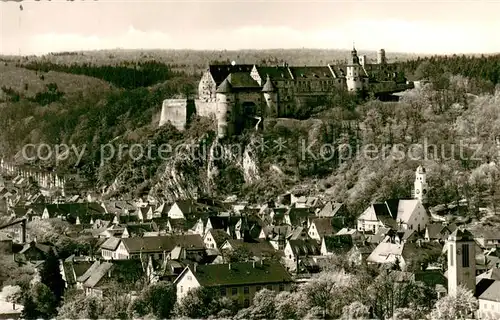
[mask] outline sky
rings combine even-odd
[[[367,51],[383,48],[388,52],[431,53],[443,54],[458,53],[491,53],[500,52],[500,1],[393,1],[354,0],[348,1],[306,1],[248,0],[218,1],[200,0],[194,1],[144,0],[140,1],[124,0],[76,0],[72,2],[61,0],[49,0],[15,2],[0,0],[0,54],[44,54],[50,52],[109,49],[201,49],[218,50],[288,48],[350,49],[354,41],[358,50]]]

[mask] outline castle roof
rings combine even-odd
[[[271,92],[275,91],[275,88],[268,74],[267,76],[266,83],[264,85],[262,91],[265,92]]]
[[[250,64],[237,64],[235,65],[210,65],[209,67],[209,71],[211,75],[217,86],[223,82],[227,77],[230,73],[239,72],[245,72],[250,73],[254,65]]]
[[[287,66],[277,66],[273,67],[269,66],[256,66],[256,69],[260,77],[263,79],[267,76],[269,76],[270,77],[272,81],[277,81],[292,80],[292,77],[289,70]]]
[[[228,93],[232,91],[232,86],[227,77],[219,86],[216,91],[218,93]]]
[[[289,67],[290,71],[295,79],[298,80],[305,79],[303,80],[320,79],[332,79],[333,77],[332,73],[328,67],[329,66],[305,66],[303,67]]]
[[[251,77],[250,73],[244,72],[233,72],[228,75],[226,79],[230,82],[232,88],[236,89],[243,88],[247,89],[248,88],[259,88],[260,90],[260,86],[256,80]]]

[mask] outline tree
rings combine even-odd
[[[57,302],[59,302],[64,292],[64,281],[61,274],[59,265],[59,261],[54,253],[51,249],[44,263],[40,273],[41,282],[47,286],[54,295]]]
[[[467,319],[472,318],[475,312],[478,308],[478,303],[476,299],[471,291],[462,286],[458,286],[456,294],[452,295],[447,295],[443,297],[437,301],[434,308],[431,313],[431,318],[438,320]]]
[[[102,298],[95,296],[86,296],[83,291],[73,293],[71,296],[65,296],[65,300],[63,305],[59,308],[58,313],[58,318],[63,319],[80,319],[84,318],[89,319],[99,319],[104,317],[105,304]]]
[[[158,283],[148,286],[132,304],[132,310],[137,316],[142,317],[151,314],[158,318],[163,319],[170,318],[172,312],[176,301],[176,292],[175,288],[172,284],[164,282],[158,282]]]
[[[32,320],[35,319],[39,319],[41,316],[38,311],[37,309],[37,305],[30,294],[25,294],[22,301],[23,307],[24,307],[21,316],[22,319]]]
[[[246,318],[258,320],[263,319],[272,319],[276,318],[275,313],[275,303],[276,292],[264,289],[255,294],[252,305],[248,309],[247,313],[248,317],[244,317]]]
[[[31,290],[30,294],[36,306],[36,309],[40,318],[48,319],[54,317],[57,313],[57,309],[58,301],[55,295],[48,286],[44,284],[39,282],[34,285]]]
[[[174,308],[174,315],[177,317],[186,317],[198,319],[217,315],[223,308],[222,300],[220,297],[219,293],[216,289],[200,287],[201,288],[192,289],[183,297],[181,301],[176,304]]]
[[[356,301],[344,307],[342,311],[342,319],[364,319],[369,318],[369,307],[358,301]]]

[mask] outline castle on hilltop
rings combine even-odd
[[[218,138],[238,134],[245,128],[262,126],[263,118],[292,117],[299,110],[309,104],[317,104],[335,89],[351,92],[366,91],[377,93],[384,92],[388,93],[402,91],[411,87],[398,69],[398,65],[387,63],[384,49],[378,50],[376,63],[369,63],[365,55],[359,56],[354,47],[347,62],[343,64],[320,66],[289,66],[285,63],[279,66],[261,66],[249,64],[210,65],[201,78],[198,88],[198,98],[194,100],[182,99],[168,99],[163,102],[160,122],[160,126],[170,121],[178,130],[183,130],[193,113],[202,116],[214,115],[217,121]]]

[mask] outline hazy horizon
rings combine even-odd
[[[500,20],[496,17],[500,9],[500,2],[477,1],[473,3],[465,1],[408,2],[404,1],[314,1],[310,2],[290,1],[212,1],[208,0],[188,1],[133,1],[119,0],[75,1],[29,1],[15,2],[3,0],[0,4],[0,55],[40,55],[52,52],[114,50],[176,50],[215,51],[302,49],[350,50],[354,41],[358,51],[371,52],[384,48],[388,54],[399,53],[427,55],[432,54],[487,54],[500,53],[500,41],[496,41],[495,30],[500,30]]]

